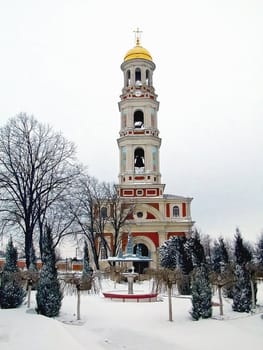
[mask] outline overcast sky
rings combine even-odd
[[[117,105],[123,84],[123,77],[120,67],[126,52],[134,46],[134,31],[138,26],[142,31],[142,46],[149,50],[156,65],[153,82],[160,102],[159,127],[162,144],[160,153],[162,180],[166,185],[166,193],[193,197],[192,208],[192,217],[201,232],[216,237],[220,235],[232,238],[238,225],[245,239],[255,241],[263,228],[263,0],[165,0],[161,1],[79,0],[0,0],[0,122],[2,127],[9,118],[21,112],[32,114],[41,122],[47,123],[77,145],[79,161],[88,166],[90,174],[101,180],[117,182],[119,169],[117,140],[120,127],[120,117]]]

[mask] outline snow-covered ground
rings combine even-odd
[[[0,310],[0,350],[19,350],[23,349],[32,350],[82,350],[86,349],[99,350],[118,350],[122,349],[131,350],[163,350],[167,349],[186,350],[211,350],[232,349],[245,350],[249,349],[258,350],[263,350],[263,284],[260,284],[258,294],[258,302],[259,306],[255,314],[241,313],[236,313],[231,310],[231,302],[224,300],[224,319],[220,319],[218,306],[213,306],[213,319],[194,321],[190,318],[191,302],[190,298],[179,297],[176,293],[173,299],[173,322],[168,322],[168,300],[165,292],[159,295],[157,302],[129,302],[113,301],[104,298],[102,294],[86,293],[81,295],[81,320],[77,321],[76,317],[77,301],[76,295],[65,295],[59,317],[52,319],[36,314],[34,294],[32,296],[31,308],[27,308],[26,303],[18,309]],[[102,281],[103,291],[121,289],[127,290],[127,284],[117,284],[116,288],[111,280],[106,279]],[[149,281],[134,283],[134,291],[150,291],[151,286]],[[217,301],[216,294],[213,301]]]

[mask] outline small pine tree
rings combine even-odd
[[[188,275],[193,269],[193,264],[191,256],[186,248],[185,243],[186,245],[186,239],[181,237],[178,237],[176,243],[177,241],[177,245],[178,265],[181,270],[183,274]]]
[[[237,227],[236,231],[235,240],[235,259],[237,264],[242,265],[243,265],[251,261],[252,259],[252,254],[247,244],[244,244],[241,234],[241,233]]]
[[[212,249],[212,270],[217,273],[221,273],[221,267],[222,259],[220,245],[216,240]]]
[[[221,237],[220,236],[219,241],[220,251],[221,259],[223,266],[226,265],[228,265],[230,261],[229,254],[228,250],[226,246],[223,238]]]
[[[17,266],[17,250],[13,244],[12,238],[11,237],[7,245],[6,254],[6,263],[3,270],[0,288],[0,306],[4,309],[11,308],[15,308],[21,305],[25,296],[25,292],[22,286],[22,284],[20,272]]]
[[[63,296],[60,289],[60,285],[58,279],[56,267],[55,265],[56,261],[55,252],[53,246],[52,235],[50,227],[47,226],[45,232],[43,236],[43,245],[42,260],[43,264],[37,289],[36,302],[37,300],[37,312],[43,315],[50,317],[54,317],[58,315],[60,309]]]
[[[208,274],[208,265],[206,262],[205,251],[203,246],[200,240],[200,236],[197,230],[195,230],[190,238],[186,241],[186,246],[192,256],[194,268],[192,275],[192,281],[191,285],[192,291],[192,310],[190,313],[195,321],[201,318],[208,318],[212,316],[212,290]]]
[[[87,241],[85,241],[84,245],[84,249],[83,266],[82,277],[84,278],[91,277],[93,273],[93,269],[91,268],[90,263],[88,247]]]
[[[192,310],[190,313],[194,320],[199,320],[199,318],[210,318],[212,315],[212,289],[209,281],[207,267],[205,264],[200,264],[202,265],[196,267],[193,274],[192,281]]]
[[[222,273],[224,271],[225,265],[226,267],[229,263],[229,255],[227,249],[225,245],[224,240],[221,236],[218,240],[214,242],[214,246],[212,250],[212,270],[218,273]]]
[[[201,264],[206,264],[206,261],[204,248],[200,240],[200,235],[196,229],[192,234],[192,235],[187,241],[185,246],[191,256],[192,256],[193,266],[198,267],[196,266],[201,266]]]
[[[38,271],[37,266],[36,260],[37,260],[36,258],[34,246],[32,244],[30,251],[30,261],[29,270],[32,271],[36,272]]]
[[[236,282],[233,289],[233,299],[232,310],[239,312],[247,312],[251,311],[252,303],[252,294],[251,285],[250,274],[248,270],[247,265],[252,259],[252,254],[243,242],[240,231],[237,228],[235,239],[235,257],[236,261],[235,272]]]
[[[260,268],[261,268],[262,271],[263,269],[263,231],[260,236],[256,245],[256,255],[257,263],[258,263]]]
[[[177,259],[178,267],[181,273],[181,279],[177,281],[177,284],[179,293],[183,295],[187,295],[191,294],[190,276],[189,275],[190,273],[193,269],[193,265],[191,255],[186,249],[185,246],[186,239],[181,237],[178,237],[176,241],[177,245]]]
[[[173,237],[168,240],[164,242],[161,246],[159,250],[160,261],[160,265],[164,268],[171,269],[175,269],[177,266],[177,246],[176,237]]]
[[[249,271],[242,266],[243,265],[236,264],[235,270],[236,282],[233,292],[233,302],[232,307],[233,311],[242,312],[249,312],[251,311],[252,301],[252,296],[250,280]]]

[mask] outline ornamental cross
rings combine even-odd
[[[135,31],[134,29],[135,37],[135,42],[136,46],[139,46],[140,44],[141,35],[142,31],[138,30],[140,29],[138,27]]]

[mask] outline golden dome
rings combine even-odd
[[[133,59],[143,59],[152,61],[152,59],[151,55],[148,50],[147,50],[141,46],[139,40],[137,40],[136,46],[128,51],[126,54],[124,58],[124,61],[127,61]]]

